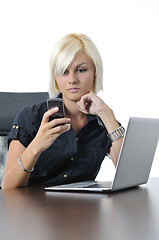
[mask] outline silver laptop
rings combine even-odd
[[[159,119],[145,118],[137,118],[133,117],[129,119],[128,125],[122,146],[117,164],[114,178],[112,182],[108,182],[88,181],[74,183],[70,184],[54,186],[45,188],[46,190],[63,191],[85,191],[100,192],[115,191],[123,189],[137,186],[143,184],[145,184],[148,180],[152,164],[159,138]]]

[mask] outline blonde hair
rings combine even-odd
[[[50,76],[49,89],[49,93],[50,97],[55,97],[60,93],[58,87],[56,83],[56,76],[58,75],[62,75],[65,71],[74,58],[76,53],[80,50],[83,49],[88,56],[89,57],[93,60],[95,68],[95,85],[93,90],[96,94],[101,90],[103,90],[103,66],[101,57],[98,50],[95,45],[89,37],[83,34],[77,34],[73,33],[65,36],[56,44],[51,56],[50,61]]]

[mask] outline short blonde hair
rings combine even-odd
[[[49,89],[49,93],[50,97],[55,97],[59,94],[59,90],[57,87],[56,80],[56,76],[58,75],[62,75],[73,60],[75,55],[79,50],[83,49],[88,56],[92,59],[95,67],[95,86],[93,91],[97,94],[100,90],[103,90],[103,66],[101,57],[99,52],[95,45],[89,37],[83,34],[77,34],[73,33],[65,36],[56,44],[51,56],[50,61],[50,76]]]

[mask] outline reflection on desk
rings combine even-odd
[[[82,193],[45,192],[41,187],[35,187],[7,190],[0,190],[0,218],[1,224],[0,229],[1,235],[1,239],[23,240],[27,239],[40,240],[55,240],[70,240],[74,239],[79,240],[101,240],[112,239],[135,240],[139,239],[152,240],[159,240],[159,230],[158,226],[159,218],[159,206],[158,208],[159,196],[158,190],[159,182],[159,178],[150,179],[148,183],[144,186],[108,194]]]

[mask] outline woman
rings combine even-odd
[[[54,184],[54,185],[67,183],[86,180],[94,180],[98,173],[102,162],[105,156],[109,154],[115,166],[116,165],[124,134],[124,130],[116,120],[112,110],[96,95],[102,88],[102,77],[103,73],[102,62],[100,55],[95,45],[86,35],[80,34],[69,34],[62,38],[56,45],[51,57],[50,64],[51,76],[49,92],[51,97],[58,97],[63,99],[64,103],[66,116],[60,119],[54,119],[49,121],[50,116],[59,111],[58,107],[48,110],[45,102],[30,107],[26,107],[19,112],[14,122],[13,127],[8,137],[9,147],[4,176],[2,184],[2,188],[13,188],[38,184],[47,185]]]

